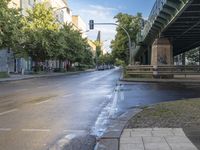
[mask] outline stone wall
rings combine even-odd
[[[172,45],[168,39],[166,38],[158,38],[160,39],[156,39],[152,46],[152,50],[151,65],[173,65],[173,49]]]

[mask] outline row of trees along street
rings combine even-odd
[[[80,65],[85,66],[89,66],[94,65],[93,57],[90,46],[88,44],[86,39],[82,38],[81,33],[73,29],[72,25],[68,24],[62,24],[57,21],[54,15],[53,9],[47,8],[45,3],[39,3],[35,4],[34,8],[27,10],[27,15],[22,16],[19,9],[11,8],[8,7],[9,0],[1,0],[0,3],[0,48],[6,48],[11,49],[16,57],[21,57],[26,58],[31,57],[35,64],[35,70],[38,71],[40,67],[39,66],[40,62],[45,62],[45,60],[56,60],[63,61],[68,60],[71,64],[76,62]]]
[[[130,53],[128,45],[128,38],[125,32],[119,27],[117,27],[117,33],[114,40],[111,42],[112,54],[113,58],[114,58],[116,63],[119,64],[127,65],[129,63],[129,59]],[[142,15],[141,13],[137,13],[134,17],[134,15],[125,14],[123,13],[119,13],[113,18],[116,19],[118,24],[126,29],[130,35],[130,36],[132,43],[136,43],[137,34],[141,31],[142,27],[142,21],[143,23]]]

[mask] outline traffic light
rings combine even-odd
[[[94,20],[90,20],[89,23],[89,29],[92,30],[94,29]]]

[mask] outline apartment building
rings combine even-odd
[[[94,58],[96,55],[96,47],[95,43],[91,40],[88,39],[88,43],[91,48],[91,50],[93,54]]]
[[[75,29],[80,31],[81,34],[82,32],[82,37],[85,38],[87,38],[87,34],[86,33],[88,32],[86,23],[85,23],[79,15],[72,15],[72,22]],[[96,46],[92,40],[88,39],[87,40],[88,44],[90,47],[94,57],[95,57],[96,53]]]
[[[47,7],[51,7],[55,13],[55,16],[59,22],[64,23],[71,23],[72,21],[72,15],[71,11],[68,6],[67,1],[68,0],[11,0],[9,4],[9,7],[12,8],[20,8],[21,10],[22,15],[27,15],[27,9],[30,9],[34,7],[35,3],[46,2],[47,2]],[[4,49],[0,51],[0,72],[4,72],[8,71],[9,72],[22,73],[25,71],[29,72],[32,68],[34,62],[31,61],[31,58],[26,59],[26,60],[23,58],[15,58],[15,57],[11,51],[7,49]],[[53,61],[52,63],[56,65],[54,65],[55,67],[57,66],[57,62]]]
[[[72,15],[72,23],[75,29],[80,31],[82,33],[82,37],[85,38],[87,37],[86,33],[87,27],[85,23],[79,15]]]

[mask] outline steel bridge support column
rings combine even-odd
[[[151,57],[152,51],[151,46],[148,46],[147,49],[148,53],[147,51],[148,55],[148,65],[152,64],[151,63]]]
[[[148,65],[148,49],[147,49],[144,54],[143,57],[143,65]]]

